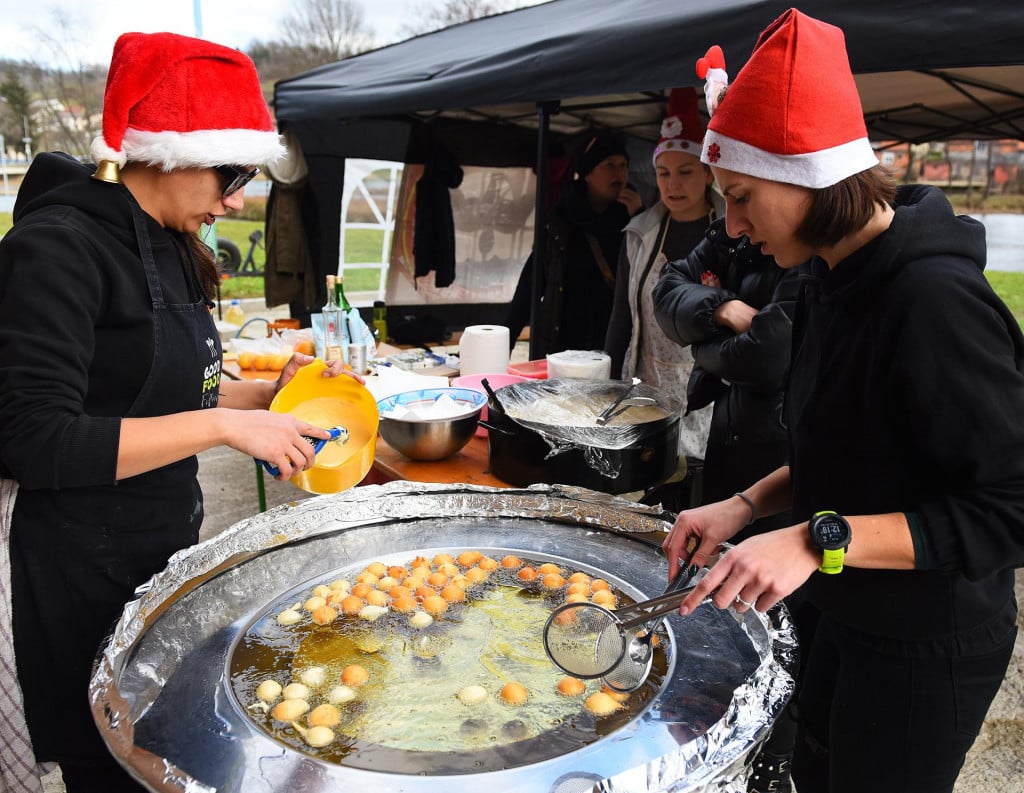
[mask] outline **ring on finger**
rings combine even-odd
[[[738,594],[735,599],[735,602],[748,608],[753,608],[756,602],[756,599],[749,602],[745,600]]]

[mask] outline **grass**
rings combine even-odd
[[[986,275],[996,292],[1009,307],[1019,322],[1024,326],[1024,273],[993,271],[986,271]],[[348,232],[346,243],[346,262],[370,261],[379,258],[383,231],[356,229]],[[249,237],[255,230],[264,231],[264,222],[254,220],[220,220],[217,225],[218,237],[227,238],[238,246],[244,259],[250,247]],[[263,277],[242,276],[228,279],[222,285],[222,298],[227,299],[264,296]],[[346,291],[357,292],[376,291],[379,271],[375,269],[349,268],[346,272]],[[265,250],[262,240],[252,254],[257,270],[265,269]],[[0,236],[6,233],[12,225],[11,213],[0,213]]]

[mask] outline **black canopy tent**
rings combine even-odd
[[[321,272],[333,271],[338,243],[338,222],[344,158],[351,156],[420,163],[432,143],[439,141],[465,165],[535,165],[542,186],[549,145],[598,124],[654,142],[670,87],[699,84],[693,65],[712,43],[722,45],[731,75],[745,62],[760,31],[793,3],[768,0],[553,0],[548,3],[458,25],[318,68],[276,84],[274,102],[278,123],[298,138],[308,162],[318,213],[307,235]],[[841,4],[831,0],[807,0],[798,6],[805,12],[843,28],[872,140],[920,142],[954,138],[1024,138],[1024,18],[1017,0],[989,0],[944,7],[920,0],[867,0]],[[542,197],[538,194],[536,235],[543,236]]]

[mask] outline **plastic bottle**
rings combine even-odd
[[[335,276],[329,274],[326,278],[327,294],[327,302],[322,310],[325,352],[326,361],[343,360],[342,350],[343,346],[341,324],[341,314],[335,299]]]
[[[386,302],[382,300],[376,300],[373,305],[373,314],[372,323],[375,333],[375,337],[378,343],[382,343],[387,341],[387,309]]]
[[[245,321],[245,314],[238,299],[233,299],[230,304],[224,315],[224,321],[241,327]]]

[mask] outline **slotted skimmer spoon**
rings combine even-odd
[[[692,578],[683,567],[670,584],[671,590],[657,597],[628,606],[613,612],[593,602],[566,603],[555,609],[546,622],[543,633],[545,651],[552,662],[566,673],[582,679],[605,677],[619,670],[620,665],[632,673],[631,683],[639,673],[635,671],[642,665],[644,679],[650,664],[650,642],[642,643],[631,629],[666,616],[675,610],[695,585],[682,585],[681,581]],[[624,657],[634,641],[643,648],[644,661],[629,659],[628,664],[623,664]],[[644,682],[642,677],[635,687]],[[616,681],[620,687],[625,681]]]

